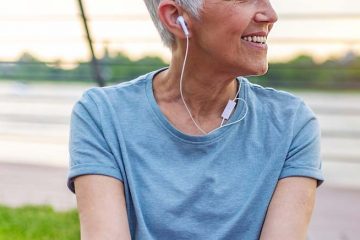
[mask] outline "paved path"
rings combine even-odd
[[[76,207],[76,202],[75,195],[71,193],[66,186],[67,170],[66,168],[19,164],[7,163],[0,163],[0,204],[4,204],[8,206],[20,206],[26,204],[49,204],[58,210],[65,210]]]
[[[360,190],[355,190],[327,187],[325,184],[318,189],[315,209],[313,215],[312,221],[310,225],[310,240],[360,240]]]
[[[76,203],[75,196],[66,188],[66,181],[67,169],[59,167],[52,167],[28,165],[8,163],[0,163],[0,204],[5,204],[9,206],[20,206],[26,204],[51,204],[56,210],[66,210],[76,207]],[[311,240],[358,240],[360,235],[360,190],[343,189],[339,188],[329,187],[325,184],[318,189],[317,199],[309,234]]]

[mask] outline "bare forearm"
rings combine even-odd
[[[113,178],[98,175],[79,176],[75,181],[76,195],[77,199],[81,230],[81,240],[96,240],[100,239],[109,240],[131,240],[127,216],[125,199],[123,186],[122,182]]]

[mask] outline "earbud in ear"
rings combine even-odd
[[[181,28],[182,28],[184,33],[187,37],[189,36],[189,32],[184,19],[182,16],[180,16],[178,17],[176,22],[179,24],[180,24]]]

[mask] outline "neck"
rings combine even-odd
[[[209,67],[205,70],[201,70],[189,61],[186,65],[182,82],[182,91],[184,99],[192,114],[196,118],[215,116],[219,118],[229,99],[233,99],[237,93],[238,87],[237,80],[233,77],[223,78],[225,77],[208,70],[212,68]],[[182,66],[182,62],[178,64],[174,63],[174,59],[169,69],[159,74],[154,82],[155,93],[158,99],[169,102],[179,103],[183,105],[180,92],[180,82],[181,68],[177,68],[173,66]]]
[[[221,115],[229,99],[234,99],[238,89],[238,85],[234,75],[229,74],[227,70],[221,69],[218,62],[212,62],[209,58],[203,57],[194,57],[199,55],[191,53],[197,49],[191,49],[186,63],[182,81],[182,92],[186,105],[190,111],[193,118],[199,125],[210,130],[218,126],[221,121]],[[189,122],[191,121],[180,93],[180,82],[181,74],[184,58],[184,48],[179,47],[173,51],[171,63],[169,69],[160,73],[155,77],[153,85],[155,97],[159,105],[170,107],[179,116],[187,116]]]

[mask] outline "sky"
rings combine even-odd
[[[300,1],[288,0],[271,0],[272,4],[279,15],[279,20],[275,25],[268,39],[269,47],[269,59],[273,61],[280,61],[289,59],[298,54],[311,54],[319,60],[343,55],[350,50],[360,54],[360,1],[356,0],[304,0]],[[0,61],[14,61],[26,50],[42,60],[51,61],[58,59],[69,61],[87,60],[90,55],[84,37],[82,23],[79,18],[77,0],[63,0],[59,1],[39,0],[14,0],[10,1],[0,0]],[[111,51],[121,51],[127,53],[133,58],[138,58],[144,55],[159,55],[169,60],[170,53],[162,44],[152,23],[142,0],[83,0],[88,17],[93,19],[90,23],[90,29],[94,39],[96,52],[98,56],[102,55],[105,43]],[[287,17],[297,14],[324,14],[331,17],[314,19],[294,18]],[[342,18],[335,18],[339,14]],[[290,39],[298,39],[294,42]]]

